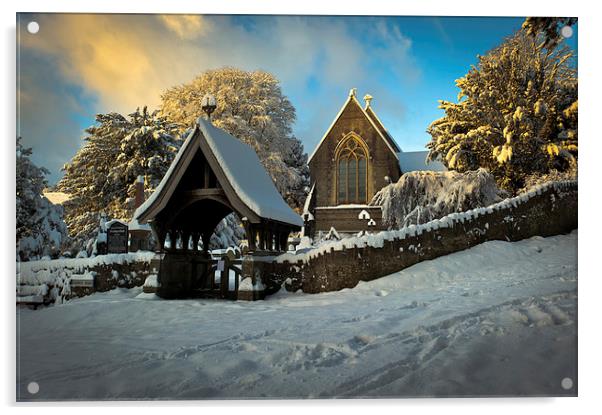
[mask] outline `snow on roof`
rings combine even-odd
[[[217,128],[204,119],[200,118],[197,122],[202,133],[236,193],[245,204],[259,216],[300,226],[304,225],[301,217],[288,206],[279,193],[255,152],[252,148],[221,129]]]
[[[117,223],[121,224],[125,226],[128,226],[127,222],[117,219],[113,219],[106,222],[105,223],[105,227],[108,228],[112,226],[113,224]]]
[[[440,161],[433,161],[427,162],[427,158],[429,151],[416,151],[414,152],[398,152],[398,156],[400,168],[403,174],[404,173],[415,171],[447,171],[446,167]]]
[[[208,145],[236,194],[245,205],[260,217],[300,226],[304,225],[301,217],[292,210],[283,199],[252,148],[221,129],[217,128],[202,118],[198,118],[197,123],[198,129],[193,130],[180,149],[170,167],[153,194],[135,211],[134,218],[138,218],[154,204],[159,195],[163,193],[171,175],[175,173],[176,167],[187,152],[190,146],[199,146],[197,138],[199,130]]]
[[[133,231],[138,230],[151,231],[151,228],[149,224],[140,224],[137,218],[134,218],[129,222],[128,226],[128,230]]]

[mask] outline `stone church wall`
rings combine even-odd
[[[312,180],[316,185],[316,206],[333,206],[337,204],[336,185],[336,167],[334,159],[335,149],[337,145],[348,133],[353,132],[359,135],[365,142],[370,150],[370,158],[367,171],[368,178],[367,195],[367,201],[370,201],[373,195],[387,184],[386,175],[394,182],[398,180],[400,174],[398,160],[364,114],[359,106],[353,100],[345,108],[338,120],[332,128],[312,159],[309,163]]]

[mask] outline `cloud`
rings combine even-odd
[[[128,113],[140,106],[147,105],[152,108],[159,106],[161,93],[168,88],[188,81],[204,70],[228,66],[249,70],[262,69],[273,73],[282,81],[284,93],[294,98],[298,113],[304,113],[294,131],[305,141],[307,150],[311,151],[336,113],[351,87],[356,87],[375,96],[375,103],[386,103],[389,114],[403,114],[402,97],[395,96],[390,87],[391,82],[402,84],[416,81],[421,74],[411,56],[411,43],[391,18],[280,16],[118,15],[96,14],[44,14],[35,16],[41,30],[35,35],[21,34],[21,53],[43,57],[48,62],[42,70],[54,72],[55,84],[38,90],[36,94],[46,94],[44,102],[57,102],[51,111],[78,111],[69,105],[65,85],[80,88],[87,104],[91,124],[93,113],[113,111]],[[307,90],[308,79],[319,79],[319,88]],[[55,119],[67,120],[65,114],[55,114]],[[43,108],[23,107],[29,111],[43,111]],[[65,151],[65,162],[73,154]],[[73,131],[65,129],[62,133],[73,135]],[[79,145],[79,135],[71,139]],[[23,72],[34,70],[24,67]]]
[[[19,64],[22,69],[19,74],[17,95],[17,134],[23,138],[24,145],[33,148],[32,159],[37,165],[47,167],[50,171],[49,182],[54,183],[61,175],[61,168],[66,161],[75,154],[81,143],[82,126],[78,119],[84,119],[87,112],[83,106],[84,102],[93,99],[82,95],[83,91],[63,84],[53,71],[46,70],[53,64],[43,57],[21,54]],[[89,119],[86,124],[92,124],[93,119]]]
[[[172,30],[175,33],[182,39],[193,39],[207,33],[211,28],[211,23],[207,19],[200,15],[159,15],[158,17],[168,29]]]

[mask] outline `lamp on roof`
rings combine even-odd
[[[211,115],[214,111],[216,108],[216,100],[214,96],[210,94],[205,94],[202,99],[201,102],[201,107],[203,111],[207,114],[207,117],[210,122],[211,119]]]

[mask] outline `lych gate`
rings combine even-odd
[[[136,210],[134,217],[141,223],[150,222],[157,244],[157,248],[162,255],[158,278],[160,286],[157,294],[166,298],[193,296],[197,293],[215,290],[214,280],[210,277],[217,267],[209,252],[210,238],[219,222],[232,212],[236,213],[243,223],[248,242],[248,256],[263,256],[286,251],[289,232],[300,230],[303,221],[283,200],[259,160],[253,149],[205,120],[199,119],[195,127],[182,146],[171,166],[153,195]],[[222,283],[220,289],[223,295],[225,289]],[[255,280],[256,275],[248,275]]]

